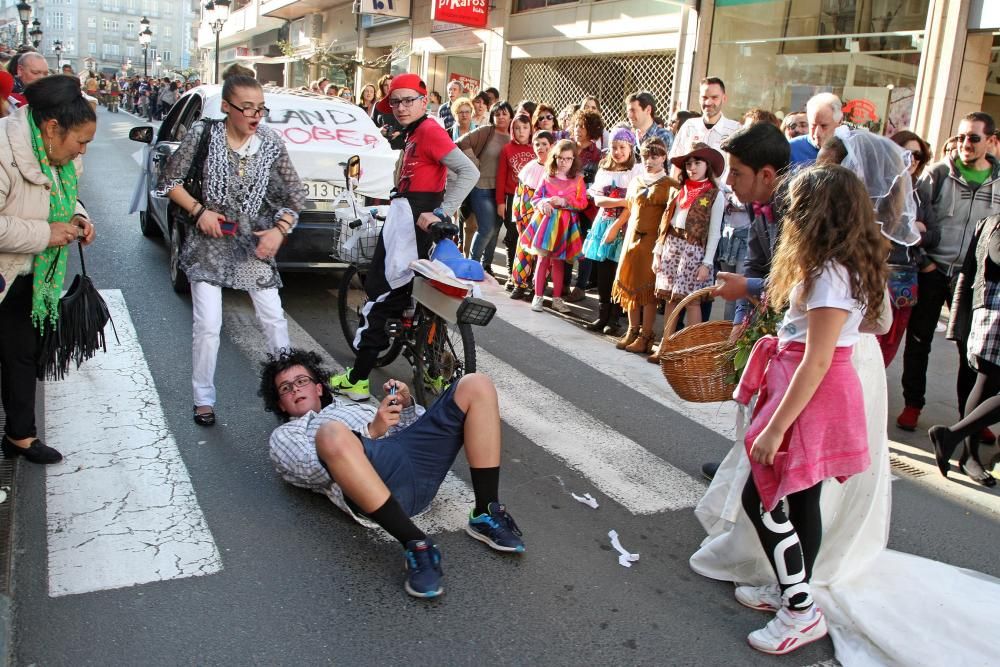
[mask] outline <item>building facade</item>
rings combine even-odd
[[[559,108],[592,93],[602,101],[608,122],[624,118],[623,97],[640,89],[656,93],[662,118],[678,107],[698,108],[698,81],[705,76],[720,76],[727,84],[730,117],[756,106],[781,114],[802,109],[808,97],[827,90],[843,97],[851,121],[884,133],[913,128],[937,146],[949,136],[961,115],[980,107],[1000,118],[1000,0],[493,0],[485,27],[473,28],[431,19],[433,2],[450,7],[476,4],[469,0],[250,0],[240,11],[256,10],[256,17],[246,17],[240,25],[280,22],[267,28],[291,45],[291,56],[253,47],[251,38],[226,29],[244,50],[229,55],[271,67],[267,78],[297,87],[322,76],[341,82],[344,76],[337,66],[308,65],[305,60],[319,51],[382,65],[379,69],[363,69],[355,90],[388,72],[419,71],[431,88],[443,93],[449,80],[460,79],[469,91],[494,85],[514,104],[523,99],[541,100]],[[357,8],[403,15],[357,15]]]
[[[171,0],[35,0],[31,3],[34,18],[38,18],[44,35],[37,49],[50,60],[53,70],[61,64],[70,64],[76,72],[86,69],[111,74],[143,72],[143,50],[137,38],[141,30],[140,19],[147,17],[153,36],[147,52],[146,69],[150,75],[178,76],[193,65],[191,48],[194,44],[190,31],[194,16],[191,2]],[[14,47],[4,36],[10,32],[9,24],[19,26],[15,0],[0,0],[0,22],[0,39]],[[62,45],[62,53],[58,60],[52,47],[57,39]]]

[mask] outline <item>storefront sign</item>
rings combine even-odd
[[[361,0],[361,14],[370,14],[396,17],[409,18],[410,14],[410,0]]]
[[[432,19],[466,26],[479,28],[486,27],[488,19],[488,11],[487,0],[433,0],[432,9]]]
[[[463,86],[464,94],[471,97],[476,95],[480,92],[481,81],[478,79],[455,73],[451,73],[449,76],[449,81],[458,81]]]

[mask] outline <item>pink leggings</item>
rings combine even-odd
[[[539,255],[534,278],[536,296],[543,296],[550,267],[551,267],[553,286],[553,298],[557,298],[561,297],[563,286],[565,263],[563,260],[551,258],[549,255]]]

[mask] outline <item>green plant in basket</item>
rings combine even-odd
[[[738,383],[746,366],[753,348],[757,341],[764,336],[776,334],[779,326],[784,317],[784,310],[778,311],[772,309],[766,297],[756,304],[752,312],[739,327],[734,349],[727,353],[734,363],[734,373],[728,379],[733,383]]]

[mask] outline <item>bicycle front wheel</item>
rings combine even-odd
[[[361,318],[361,311],[367,301],[367,295],[364,284],[364,277],[355,266],[350,266],[343,274],[338,290],[338,311],[341,327],[348,345],[353,353],[358,353],[354,342]],[[381,352],[376,362],[377,367],[383,367],[393,362],[399,355],[402,345],[398,339],[391,339],[389,347]]]
[[[465,374],[475,372],[476,365],[474,335],[470,324],[450,324],[438,316],[425,311],[426,315],[416,332],[416,343],[414,349],[414,379],[413,386],[417,402],[428,408],[451,386]]]

